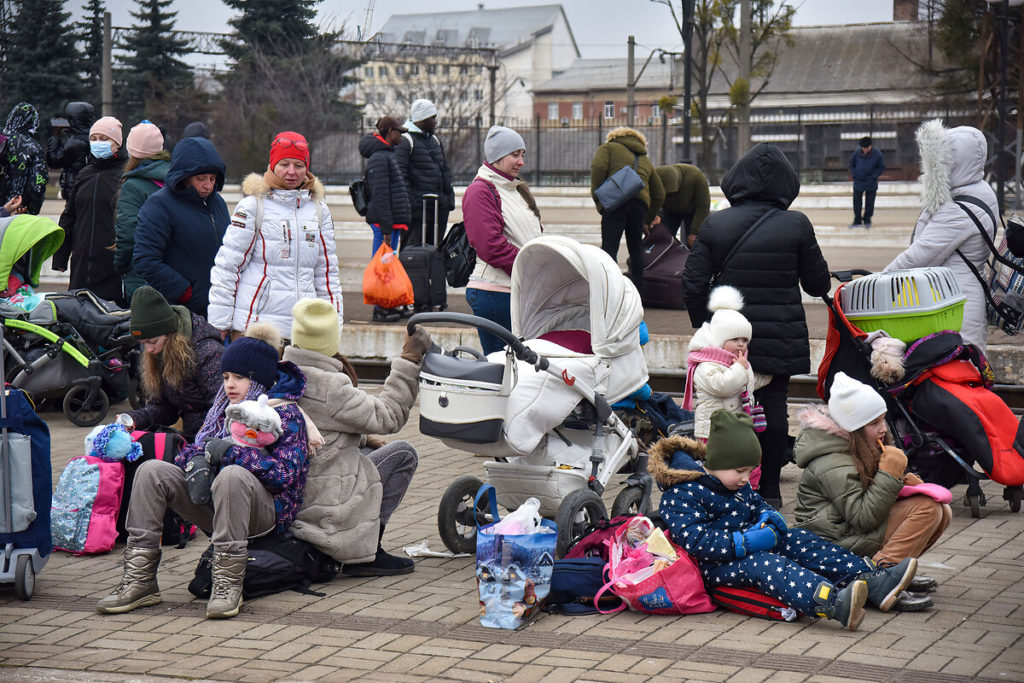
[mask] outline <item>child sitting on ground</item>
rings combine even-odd
[[[879,570],[874,563],[802,529],[789,529],[784,518],[747,484],[750,473],[760,462],[761,451],[749,416],[719,409],[711,415],[709,439],[706,445],[685,437],[669,437],[651,448],[649,469],[663,491],[659,510],[675,541],[697,560],[706,584],[756,588],[801,613],[834,619],[850,630],[857,630],[863,618],[865,600],[886,612],[913,578],[917,565],[916,558],[908,558],[893,567]]]

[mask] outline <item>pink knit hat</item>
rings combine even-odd
[[[99,133],[107,136],[119,146],[123,143],[122,123],[117,119],[110,116],[104,116],[97,120],[92,126],[90,130],[90,134]]]
[[[155,155],[163,150],[164,139],[162,134],[157,126],[148,122],[143,122],[134,126],[130,131],[127,137],[126,147],[130,157],[144,159]]]

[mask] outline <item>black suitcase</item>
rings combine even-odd
[[[644,269],[641,299],[644,306],[648,308],[674,309],[681,310],[686,308],[683,299],[682,276],[689,253],[689,249],[678,241],[664,226],[654,225],[641,245]]]
[[[414,304],[416,311],[445,310],[447,305],[446,271],[442,255],[436,245],[440,243],[438,228],[436,204],[439,196],[432,194],[424,195],[423,221],[421,223],[421,241],[425,241],[425,225],[427,202],[433,200],[435,205],[434,243],[407,247],[400,250],[399,258],[413,286]]]

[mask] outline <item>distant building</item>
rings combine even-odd
[[[392,15],[371,41],[382,44],[380,55],[360,67],[360,82],[350,94],[355,100],[366,103],[366,116],[371,119],[384,114],[405,115],[412,100],[423,97],[434,100],[445,120],[472,120],[479,114],[487,124],[491,94],[491,73],[493,67],[496,108],[495,113],[500,122],[512,123],[531,118],[533,109],[533,89],[570,65],[580,54],[561,4],[553,4],[503,9],[482,9],[471,11]]]

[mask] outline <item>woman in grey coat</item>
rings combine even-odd
[[[976,128],[965,126],[948,129],[937,119],[923,123],[916,134],[921,160],[922,210],[912,234],[910,246],[885,267],[885,271],[932,266],[946,266],[952,270],[962,292],[967,295],[961,332],[964,341],[976,345],[983,353],[986,349],[988,334],[986,301],[982,287],[963,259],[969,260],[984,277],[990,250],[974,222],[955,201],[957,197],[965,196],[975,198],[986,204],[994,216],[1000,215],[995,193],[983,179],[987,150],[984,134]],[[996,227],[984,209],[968,202],[962,202],[977,218],[994,240]]]

